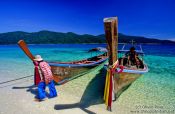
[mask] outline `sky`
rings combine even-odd
[[[166,39],[175,40],[175,0],[0,0],[0,33],[16,31],[37,32],[42,30],[46,30],[60,32],[73,32],[79,34],[90,34],[95,35],[104,34],[104,29],[103,18],[117,16],[118,18],[118,29],[119,33],[122,33],[127,35],[138,36],[142,36],[150,38]]]

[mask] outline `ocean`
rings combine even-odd
[[[122,106],[128,108],[132,111],[143,110],[150,110],[150,108],[156,110],[167,110],[165,111],[175,110],[175,45],[147,45],[145,43],[142,47],[145,53],[144,60],[147,64],[149,69],[149,72],[145,74],[134,82],[118,99],[115,103],[118,107]],[[101,53],[99,52],[88,53],[88,50],[92,48],[99,47],[105,47],[107,44],[48,44],[42,45],[28,45],[34,55],[39,54],[43,57],[44,60],[49,61],[71,61],[84,59]],[[33,75],[33,64],[23,52],[17,45],[0,45],[0,58],[1,62],[0,67],[0,82],[2,82],[18,78],[25,76]],[[78,81],[82,79],[81,85],[83,85],[86,80],[86,77],[79,77]],[[78,87],[77,82],[72,81],[76,83],[68,82],[74,87]],[[90,75],[94,75],[94,78],[88,78],[88,80],[95,78],[95,71]],[[121,48],[121,46],[118,47]],[[73,88],[68,88],[71,89]]]

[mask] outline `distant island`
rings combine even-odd
[[[56,32],[48,31],[44,30],[46,31],[32,32],[33,33],[18,31],[14,32],[0,33],[0,43],[1,45],[8,44],[17,44],[17,42],[21,39],[25,40],[26,43],[31,44],[67,44],[84,43],[106,43],[105,36],[104,34],[98,35],[91,35],[87,34],[81,35],[70,32],[64,33],[60,32]],[[142,43],[159,44],[175,44],[175,42],[174,41],[164,40],[160,40],[152,38],[148,38],[137,36],[130,36],[119,33],[119,43],[129,43],[129,41],[133,40],[137,42],[138,43]]]

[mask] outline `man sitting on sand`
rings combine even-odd
[[[54,82],[53,77],[51,70],[51,68],[48,63],[44,61],[40,55],[36,55],[34,61],[36,65],[37,63],[39,68],[41,80],[38,85],[38,93],[37,100],[40,101],[41,101],[46,98],[46,94],[45,89],[47,84],[50,92],[49,95],[50,98],[56,97],[57,96],[57,92],[56,91]]]

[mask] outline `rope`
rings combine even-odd
[[[3,84],[15,81],[19,80],[30,77],[35,76],[33,75],[28,75],[30,76],[20,77],[22,78],[17,78],[12,80],[1,82],[0,81],[0,85]]]

